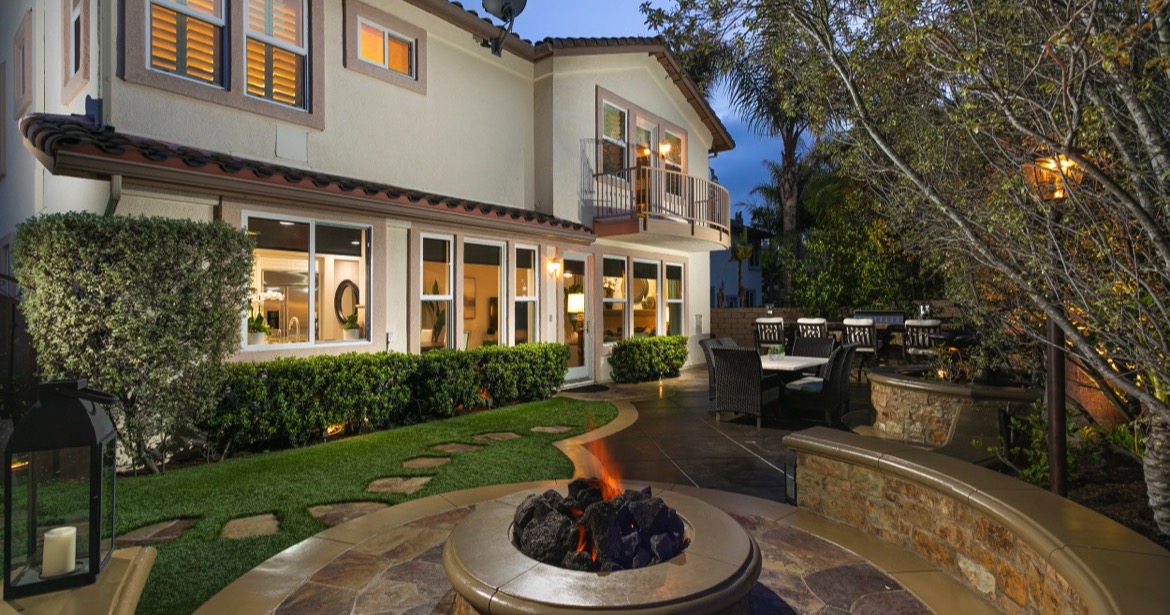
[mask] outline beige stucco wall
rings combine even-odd
[[[26,113],[42,112],[62,114],[84,113],[86,94],[98,97],[98,62],[97,58],[98,22],[98,0],[90,0],[89,39],[89,81],[66,106],[62,99],[64,82],[62,62],[64,39],[62,0],[6,0],[0,3],[0,62],[5,63],[4,110],[5,128],[4,132],[5,172],[0,181],[0,236],[8,236],[18,223],[35,214],[71,211],[102,212],[108,197],[108,183],[50,175],[24,147],[13,105],[13,81],[14,69],[13,44],[16,31],[25,14],[31,9],[33,29],[32,44],[33,61],[32,102]]]
[[[554,56],[538,63],[538,90],[540,102],[551,106],[535,110],[538,125],[549,124],[552,130],[538,132],[541,138],[550,138],[550,143],[538,143],[537,150],[551,153],[537,158],[537,177],[551,176],[551,182],[539,182],[540,189],[536,196],[537,202],[551,203],[550,213],[566,219],[578,219],[580,210],[582,163],[583,155],[593,162],[592,145],[597,137],[597,87],[602,88],[686,130],[687,134],[686,174],[706,178],[708,171],[707,153],[711,144],[711,134],[655,57],[643,53],[570,56]]]
[[[325,130],[296,127],[268,117],[116,79],[110,98],[110,121],[121,131],[334,174],[517,207],[531,208],[533,191],[533,123],[532,64],[509,53],[498,59],[476,44],[469,33],[400,0],[366,0],[369,4],[427,30],[427,93],[422,95],[343,67],[343,14],[341,0],[325,1]],[[290,143],[307,134],[307,160],[277,157],[277,128]]]

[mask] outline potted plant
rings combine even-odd
[[[248,345],[260,345],[266,343],[266,338],[270,328],[263,316],[259,312],[248,316]]]
[[[343,332],[343,339],[348,340],[357,340],[361,339],[361,325],[359,324],[356,310],[346,318],[342,324]]]

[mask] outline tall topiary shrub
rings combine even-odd
[[[656,379],[665,376],[677,376],[688,355],[686,336],[652,336],[651,337],[631,338],[620,340],[614,346],[608,360],[611,367],[611,376],[615,382],[639,382]]]
[[[247,297],[253,243],[243,232],[223,223],[201,223],[178,219],[113,217],[68,213],[35,217],[18,226],[15,247],[15,274],[25,293],[22,306],[44,378],[86,377],[94,387],[116,394],[121,400],[113,412],[124,446],[136,462],[156,472],[175,436],[215,406],[224,383],[223,361],[239,348],[240,316]]]

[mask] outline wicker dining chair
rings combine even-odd
[[[877,334],[875,320],[867,318],[860,319],[854,318],[847,318],[843,320],[844,330],[843,342],[847,345],[856,345],[856,353],[862,358],[858,365],[857,380],[861,381],[863,370],[869,365],[871,360],[875,366],[881,350],[881,341]]]
[[[797,321],[795,337],[828,337],[828,331],[827,320],[824,318],[799,318]]]
[[[755,416],[757,428],[761,426],[762,416],[766,406],[770,406],[779,401],[783,381],[779,374],[765,374],[759,353],[753,348],[716,346],[711,348],[714,360],[716,388],[715,405],[716,421],[720,421],[720,413],[725,412]]]
[[[918,357],[934,357],[937,353],[935,346],[929,335],[941,333],[941,321],[934,319],[924,320],[906,320],[904,324],[905,330],[903,336],[903,361],[908,361],[911,356]]]
[[[830,336],[823,337],[799,337],[794,339],[791,355],[797,356],[829,358],[837,346],[836,339]],[[827,376],[830,364],[826,363],[815,369],[815,376],[823,378]],[[806,372],[806,374],[814,374],[814,372]]]
[[[707,338],[699,340],[699,345],[704,355],[706,362],[708,375],[709,397],[709,412],[714,411],[716,384],[714,372],[714,360],[712,352],[712,348],[723,346],[724,340],[729,338]],[[734,340],[730,345],[734,346]]]
[[[784,405],[786,409],[809,410],[824,414],[825,424],[829,426],[841,426],[841,417],[848,411],[850,400],[849,374],[856,347],[852,345],[837,347],[829,361],[828,378],[807,377],[788,383],[785,390]]]
[[[771,349],[778,346],[783,348],[786,342],[784,324],[784,319],[781,317],[766,317],[762,318],[757,318],[754,323],[754,330],[755,344],[759,354],[768,354]]]

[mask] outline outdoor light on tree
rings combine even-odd
[[[115,484],[115,430],[102,405],[117,402],[117,397],[87,388],[86,379],[41,383],[38,403],[31,407],[15,428],[8,443],[4,461],[4,599],[10,600],[94,583],[111,556],[114,545]]]
[[[1066,186],[1071,183],[1079,183],[1084,171],[1073,161],[1061,154],[1053,156],[1038,158],[1025,166],[1027,173],[1026,177],[1029,184],[1042,201],[1062,200],[1068,197]]]

